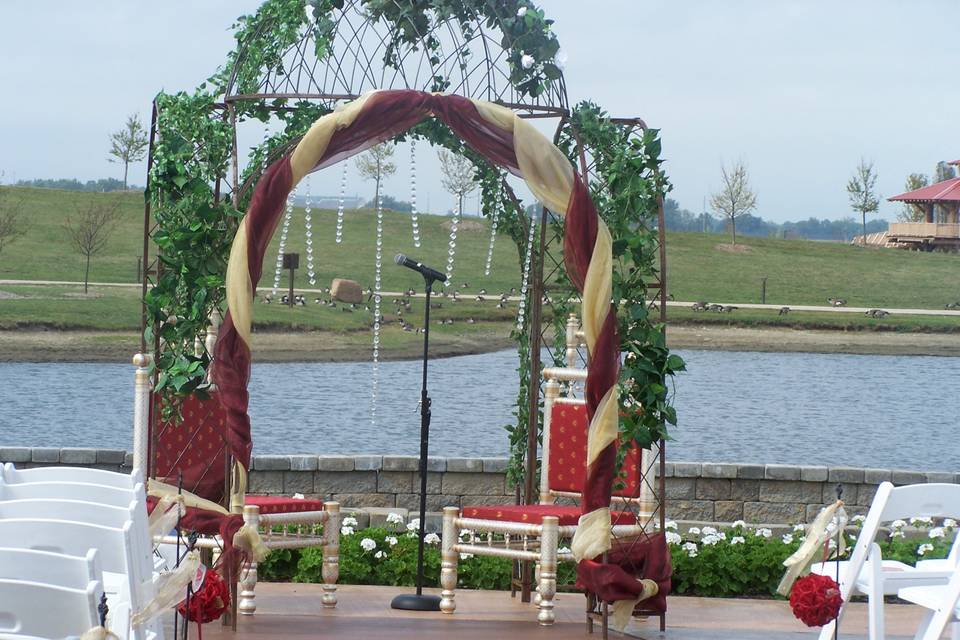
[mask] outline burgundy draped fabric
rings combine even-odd
[[[637,578],[650,579],[657,583],[658,592],[642,602],[644,610],[660,613],[666,612],[666,596],[670,592],[672,570],[670,554],[664,533],[657,533],[643,540],[627,541],[615,544],[608,554],[607,563],[585,560],[577,565],[577,587],[593,592],[601,601],[635,600],[644,593],[644,587]]]
[[[185,514],[181,517],[180,528],[183,536],[193,531],[208,536],[220,535],[222,539],[223,549],[217,563],[218,567],[223,566],[236,576],[246,552],[233,544],[233,538],[244,524],[243,516],[238,514],[224,514],[213,511],[188,507]],[[152,512],[158,501],[155,497],[147,496],[147,503],[148,513]]]

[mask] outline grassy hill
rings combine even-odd
[[[730,303],[760,302],[761,278],[767,277],[767,303],[780,305],[825,304],[828,297],[845,297],[851,306],[943,308],[946,303],[960,300],[960,256],[865,248],[833,243],[742,237],[733,248],[726,236],[671,232],[668,236],[668,288],[674,300],[705,300]],[[91,281],[134,282],[138,257],[142,251],[143,197],[136,193],[96,194],[14,187],[11,195],[21,201],[30,226],[26,234],[0,253],[0,279],[81,280],[83,259],[70,248],[63,223],[68,215],[87,199],[120,200],[122,216],[104,254],[93,259]],[[136,328],[140,320],[137,291],[98,289],[85,298],[70,288],[3,287],[3,291],[21,296],[18,300],[0,298],[0,328],[28,324],[100,328]],[[316,248],[317,288],[326,287],[334,277],[352,277],[366,286],[373,285],[375,216],[371,210],[346,211],[343,244],[335,244],[335,211],[314,211],[314,244]],[[420,286],[419,275],[391,264],[394,254],[404,252],[442,270],[446,264],[449,219],[441,216],[421,216],[422,248],[414,249],[409,214],[385,212],[382,280],[387,291]],[[485,287],[492,295],[519,286],[517,250],[508,236],[498,235],[491,276],[482,276],[489,239],[488,222],[470,221],[481,229],[461,231],[458,239],[454,277],[457,288],[468,281],[470,295]],[[734,314],[694,314],[671,308],[671,319],[704,322],[776,323],[813,326],[960,329],[957,319],[891,318],[881,321],[844,314],[795,314],[782,318],[768,312],[740,311]],[[313,306],[310,312],[258,305],[256,321],[270,325],[290,324],[362,330],[367,318]],[[296,209],[286,250],[301,253],[301,266],[295,285],[308,287],[302,209]],[[487,321],[503,321],[513,316],[515,309],[495,310],[492,305],[460,305],[443,313]],[[279,237],[275,237],[267,257],[261,286],[271,286]]]

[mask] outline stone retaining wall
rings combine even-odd
[[[725,523],[742,519],[752,524],[782,525],[811,521],[821,506],[835,499],[835,486],[842,484],[845,498],[850,514],[865,513],[880,482],[891,481],[896,485],[930,482],[960,483],[960,472],[924,472],[866,468],[747,464],[667,462],[665,478],[668,517],[674,520]],[[346,508],[392,508],[415,511],[418,507],[419,476],[416,456],[346,456],[286,455],[254,457],[250,479],[250,493],[296,494],[328,500],[337,500]],[[514,490],[505,480],[506,458],[430,458],[428,468],[426,509],[435,513],[445,506],[513,502]],[[133,455],[119,450],[0,447],[0,462],[14,462],[19,468],[57,464],[88,466],[119,471],[129,471]]]

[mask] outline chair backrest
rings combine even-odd
[[[103,591],[102,584],[93,580],[80,589],[74,589],[35,582],[0,579],[0,636],[7,634],[38,638],[63,638],[69,636],[77,637],[100,624],[97,607]]]
[[[90,549],[83,557],[38,550],[4,547],[0,547],[0,580],[26,580],[74,589],[85,589],[91,581],[102,582],[102,575],[97,558],[98,554],[97,549]]]
[[[82,522],[52,519],[24,518],[0,519],[0,537],[5,547],[35,550],[84,557],[90,549],[97,549],[101,570],[113,573],[138,573],[132,550],[132,524],[128,523],[120,529]]]
[[[8,484],[15,484],[39,482],[65,482],[93,484],[131,490],[139,483],[143,483],[142,476],[138,469],[129,474],[121,473],[92,468],[63,466],[47,467],[39,467],[28,469],[16,469],[12,462],[0,466],[0,482]]]
[[[70,482],[29,482],[31,483],[0,484],[0,501],[13,500],[36,499],[78,500],[119,507],[128,507],[132,501],[142,495],[145,504],[145,494],[142,484],[138,484],[133,490],[94,484]]]

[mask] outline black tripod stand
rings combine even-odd
[[[424,277],[425,291],[424,341],[420,406],[421,419],[419,468],[420,478],[419,531],[417,565],[416,594],[404,594],[396,596],[391,603],[391,607],[395,609],[426,611],[439,611],[440,600],[438,596],[422,594],[423,587],[424,567],[423,562],[426,506],[429,429],[431,418],[431,401],[427,389],[427,374],[431,294],[434,281],[445,279],[426,272],[421,271]],[[398,264],[404,264],[400,260],[398,255]]]

